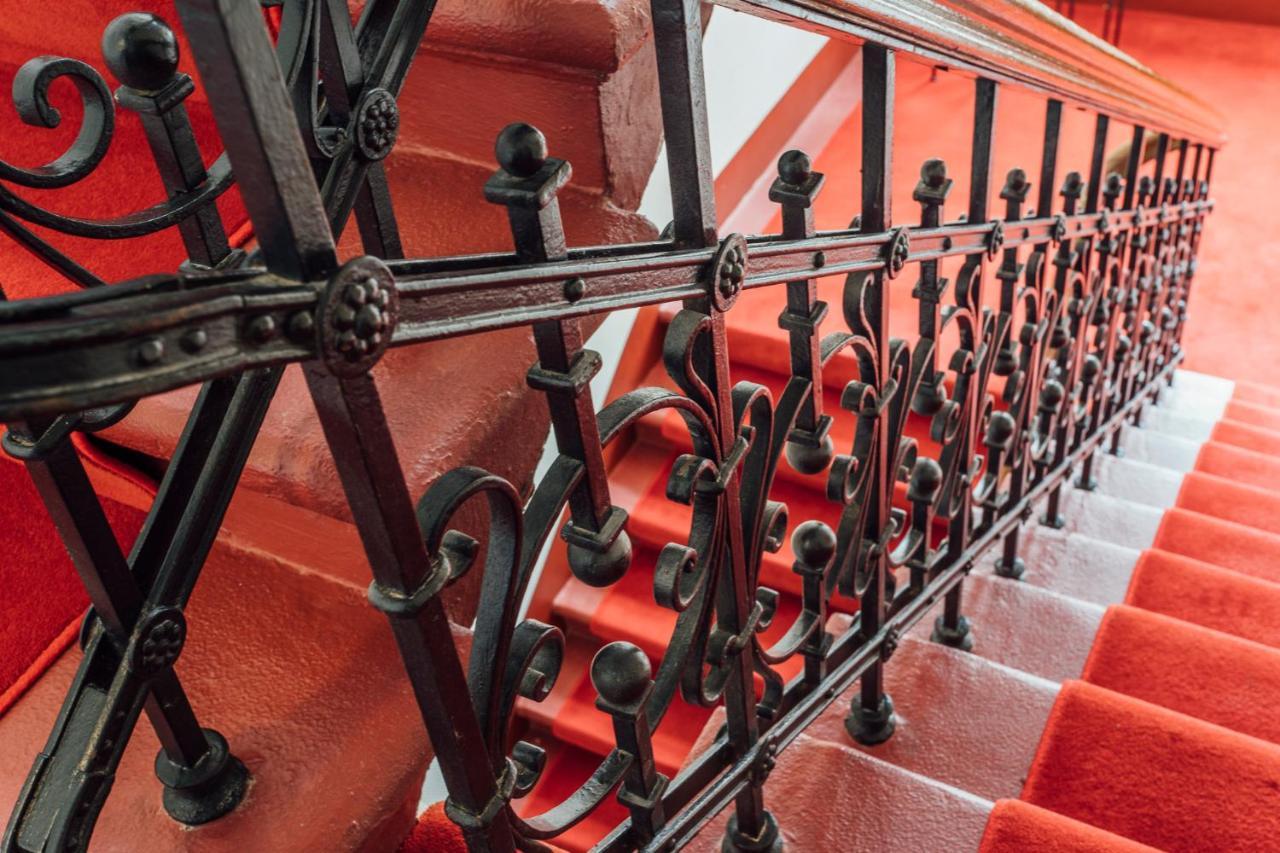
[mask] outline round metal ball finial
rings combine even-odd
[[[612,705],[625,707],[634,704],[640,700],[651,682],[652,670],[648,658],[642,650],[633,644],[623,641],[617,641],[604,646],[594,657],[590,670],[591,681],[599,696]]]
[[[1065,396],[1065,390],[1059,382],[1051,379],[1045,382],[1040,395],[1040,404],[1043,409],[1055,410],[1060,405]]]
[[[133,12],[116,17],[104,30],[101,47],[104,59],[112,74],[125,85],[140,91],[158,91],[171,82],[177,70],[179,59],[179,46],[174,32],[162,18],[150,13]]]
[[[1086,356],[1082,364],[1082,373],[1083,377],[1086,382],[1091,382],[1095,380],[1101,371],[1101,362],[1096,355],[1091,354]]]
[[[526,123],[514,123],[508,125],[500,132],[495,145],[495,153],[498,162],[507,173],[513,176],[526,178],[536,174],[546,161],[548,154],[547,142],[543,134],[536,128]]]
[[[568,556],[571,572],[580,580],[590,586],[600,588],[609,586],[620,580],[630,566],[632,551],[630,539],[625,531],[620,531],[608,548],[600,552],[572,543],[568,546]]]
[[[1002,445],[1010,440],[1016,428],[1016,423],[1011,415],[1005,411],[997,411],[992,414],[987,431],[987,444],[992,445]]]
[[[943,470],[937,461],[929,457],[920,457],[916,462],[913,468],[910,486],[913,493],[926,500],[932,500],[941,487],[943,479]]]
[[[945,182],[947,178],[946,164],[944,160],[937,158],[930,158],[923,163],[921,170],[921,179],[929,187],[936,189],[942,186]]]
[[[815,445],[802,444],[794,442],[788,442],[785,451],[787,460],[798,473],[809,475],[820,473],[826,470],[834,456],[834,444],[830,436],[824,436],[819,444]]]
[[[1083,178],[1079,172],[1072,171],[1065,176],[1061,193],[1062,195],[1070,197],[1078,197],[1083,191]]]
[[[1025,171],[1020,168],[1014,168],[1007,173],[1006,184],[1009,189],[1014,192],[1020,192],[1027,186],[1027,176]]]
[[[806,565],[818,567],[826,566],[834,555],[837,547],[836,535],[830,526],[820,521],[812,520],[798,525],[792,535],[792,546],[797,559]]]
[[[810,157],[802,151],[795,149],[786,151],[778,160],[778,175],[785,183],[795,186],[803,184],[812,175],[812,165]]]

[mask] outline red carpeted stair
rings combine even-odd
[[[765,793],[791,850],[1139,851],[1153,849],[1207,851],[1280,849],[1280,727],[1270,713],[1280,693],[1280,390],[1249,382],[1231,383],[1188,375],[1126,440],[1128,460],[1102,459],[1099,493],[1070,492],[1071,530],[1032,530],[1023,547],[1030,567],[1024,583],[975,574],[966,595],[978,640],[971,660],[957,670],[955,650],[927,647],[919,637],[905,643],[887,673],[902,719],[896,738],[880,748],[858,748],[843,732],[846,695],[782,757]],[[614,457],[611,479],[615,500],[630,511],[635,560],[625,581],[604,591],[571,578],[556,551],[544,574],[545,615],[568,628],[567,692],[522,709],[528,738],[543,742],[552,758],[545,784],[517,806],[528,815],[552,806],[588,774],[610,744],[609,721],[597,711],[585,668],[596,648],[615,639],[633,641],[657,659],[670,632],[671,617],[652,604],[651,567],[658,548],[681,538],[688,516],[663,496],[666,471],[689,440],[678,419],[645,422],[630,448]],[[970,108],[904,65],[899,83],[899,127],[930,126],[932,135],[898,137],[895,218],[912,221],[911,170],[965,130],[962,123],[929,123],[928,116]],[[759,382],[777,394],[788,373],[786,337],[778,327],[779,296],[748,293],[728,317],[734,379]],[[841,227],[856,206],[858,125],[855,114],[816,166],[828,175],[828,193],[814,205],[819,227]],[[656,351],[673,308],[640,315],[616,389],[667,383]],[[677,703],[660,728],[655,746],[660,770],[670,776],[721,721]],[[772,497],[787,502],[792,519],[832,518],[817,477],[800,476],[783,463]],[[827,372],[826,410],[837,416],[832,435],[838,449],[848,449],[851,425],[838,408],[838,391],[853,375],[849,363],[836,361]],[[585,849],[625,813],[613,802],[557,841],[569,850]],[[797,606],[789,547],[764,559],[763,582],[781,591],[783,611]],[[1195,312],[1236,319],[1228,295],[1211,301],[1211,287],[1224,293],[1225,279],[1199,280]],[[915,337],[909,279],[893,292],[894,334]],[[1189,348],[1191,363],[1221,364],[1200,334]],[[717,849],[723,814],[695,843],[695,849]],[[819,296],[836,308],[842,280],[822,280]],[[832,791],[850,796],[849,810],[835,807]],[[1001,110],[1022,110],[1014,92]],[[836,602],[836,611],[852,612],[853,602]],[[882,799],[892,819],[875,812]]]

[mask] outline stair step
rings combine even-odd
[[[1106,610],[1082,677],[1090,683],[1274,743],[1280,743],[1280,721],[1274,713],[1275,698],[1280,695],[1280,650],[1131,606],[1118,605]],[[1280,626],[1280,612],[1272,618]]]
[[[1173,386],[1162,395],[1162,404],[1176,411],[1183,410],[1194,412],[1200,417],[1210,420],[1216,420],[1220,418],[1223,411],[1236,392],[1236,383],[1231,380],[1194,371],[1180,369],[1175,372]]]
[[[1020,582],[1078,600],[1104,606],[1124,601],[1134,569],[1142,551],[1065,530],[1057,530],[1042,525],[1028,527],[1022,535],[1019,549],[1027,569]],[[989,568],[991,560],[983,564]]]
[[[1126,457],[1118,457],[1108,454],[1099,454],[1094,469],[1098,492],[1115,498],[1156,508],[1161,510],[1174,505],[1177,501],[1184,478],[1182,473],[1150,463]]]
[[[1126,428],[1122,434],[1121,446],[1124,450],[1126,458],[1133,459],[1177,471],[1183,472],[1192,470],[1195,466],[1202,442],[1167,433],[1140,428]]]
[[[1157,549],[1150,549],[1142,554],[1134,569],[1126,602],[1136,607],[1275,647],[1280,649],[1280,585],[1201,561]]]
[[[883,744],[867,747],[855,743],[845,728],[845,719],[857,692],[856,687],[834,702],[806,731],[811,737],[865,751],[882,760],[989,800],[1018,795],[1058,690],[1056,684],[970,654],[907,636],[885,670],[886,688],[894,703],[897,724],[894,735]]]
[[[1201,472],[1230,478],[1237,482],[1269,490],[1275,492],[1280,491],[1280,459],[1245,448],[1213,441],[1204,443],[1194,468]]]
[[[1232,420],[1220,420],[1215,424],[1211,436],[1212,440],[1236,446],[1273,457],[1280,457],[1280,430],[1266,428],[1243,422]]]
[[[979,848],[979,853],[1114,853],[1155,853],[1155,849],[1090,825],[1018,800],[997,801],[992,811]]]
[[[1280,388],[1251,381],[1236,381],[1232,399],[1263,405],[1271,408],[1280,409]]]
[[[1238,422],[1273,431],[1280,430],[1280,408],[1249,401],[1233,398],[1226,407],[1221,419]]]
[[[1167,511],[1152,546],[1156,548],[1196,559],[1273,582],[1280,582],[1280,535],[1260,530],[1241,524],[1175,507]]]
[[[970,621],[974,637],[973,653],[984,659],[1054,682],[1080,677],[1105,610],[1101,606],[1073,599],[1030,585],[992,575],[974,573],[964,583],[963,612]],[[924,619],[911,632],[926,641],[933,627],[933,619]],[[1052,626],[1052,631],[1043,630],[1041,626]]]
[[[845,745],[801,735],[781,755],[764,788],[764,802],[776,818],[786,849],[794,851],[857,851],[861,853],[891,853],[978,849],[993,803],[923,775],[917,774]],[[685,849],[693,853],[718,853],[730,809],[725,809]],[[718,726],[719,714],[711,723]]]
[[[1202,418],[1198,413],[1173,410],[1165,406],[1162,401],[1162,405],[1148,406],[1143,409],[1140,429],[1190,441],[1203,442],[1209,439],[1215,420]]]
[[[1096,492],[1064,487],[1060,509],[1065,525],[1062,529],[1070,533],[1077,533],[1099,540],[1128,548],[1140,550],[1150,546],[1160,528],[1164,512],[1159,509]],[[1037,515],[1043,517],[1045,504],[1041,502]]]
[[[337,582],[280,559],[237,547],[232,534],[215,544],[187,610],[192,630],[176,668],[202,723],[221,732],[252,774],[249,795],[236,809],[207,827],[193,830],[169,818],[161,807],[161,786],[152,770],[159,742],[144,717],[137,725],[94,833],[94,849],[113,850],[149,850],[300,850],[342,851],[392,849],[412,826],[429,751],[425,728],[385,617],[368,606],[364,588]],[[78,648],[65,653],[0,721],[0,803],[14,804],[32,761],[42,748],[81,658]],[[455,635],[465,659],[467,632],[457,628]],[[264,618],[260,604],[268,600],[278,618]]]
[[[1047,726],[1022,796],[1029,802],[1145,844],[1167,851],[1252,851],[1273,849],[1280,830],[1280,746],[1081,681],[1065,682]]]
[[[1280,493],[1235,481],[1225,477],[1194,471],[1185,476],[1176,505],[1183,509],[1230,521],[1274,534],[1280,534]]]

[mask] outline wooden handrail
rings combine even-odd
[[[716,0],[717,4],[777,19],[837,38],[873,42],[946,67],[1013,84],[1153,130],[1218,148],[1226,141],[1223,118],[1214,108],[1036,0]]]

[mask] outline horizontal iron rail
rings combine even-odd
[[[1151,129],[1215,146],[1226,142],[1223,117],[1209,105],[1036,0],[781,0],[714,0],[718,4],[815,30],[831,37],[871,41],[953,69],[974,73],[995,81],[1011,83]]]
[[[55,297],[0,303],[0,355],[7,367],[0,375],[0,422],[119,403],[254,367],[310,360],[319,354],[312,330],[323,284],[300,284],[269,272],[206,272],[183,278],[142,280]],[[613,250],[596,248],[571,252],[565,261],[519,266],[511,255],[391,262],[402,307],[391,345],[400,346],[707,295],[715,247],[677,251],[649,242]],[[900,229],[874,234],[846,230],[820,233],[809,239],[785,240],[774,236],[747,238],[750,265],[742,287],[750,289],[806,278],[881,270]],[[1026,219],[1002,230],[1003,248],[1040,245],[1066,238],[1091,237],[1109,230],[1172,224],[1199,218],[1212,210],[1213,201],[1203,199],[1153,207]],[[987,252],[998,224],[957,222],[934,228],[905,229],[910,241],[906,264]],[[571,299],[566,283],[582,281],[582,297]],[[192,347],[196,331],[204,342]]]
[[[805,730],[879,658],[888,637],[905,635],[969,574],[991,547],[1030,518],[1032,507],[1066,482],[1084,459],[1098,449],[1168,382],[1184,357],[1179,353],[1139,391],[1078,445],[1014,504],[1002,507],[996,520],[973,539],[962,553],[885,622],[872,638],[860,642],[858,617],[835,641],[826,659],[830,669],[824,681],[805,692],[801,675],[791,680],[773,722],[760,720],[761,738],[734,762],[731,747],[723,734],[707,748],[670,784],[662,801],[670,822],[642,849],[646,851],[675,850],[688,843],[717,814],[732,802],[737,793],[749,784],[753,768],[772,752],[781,752]],[[630,820],[622,823],[594,849],[614,853],[635,848],[628,838]]]

